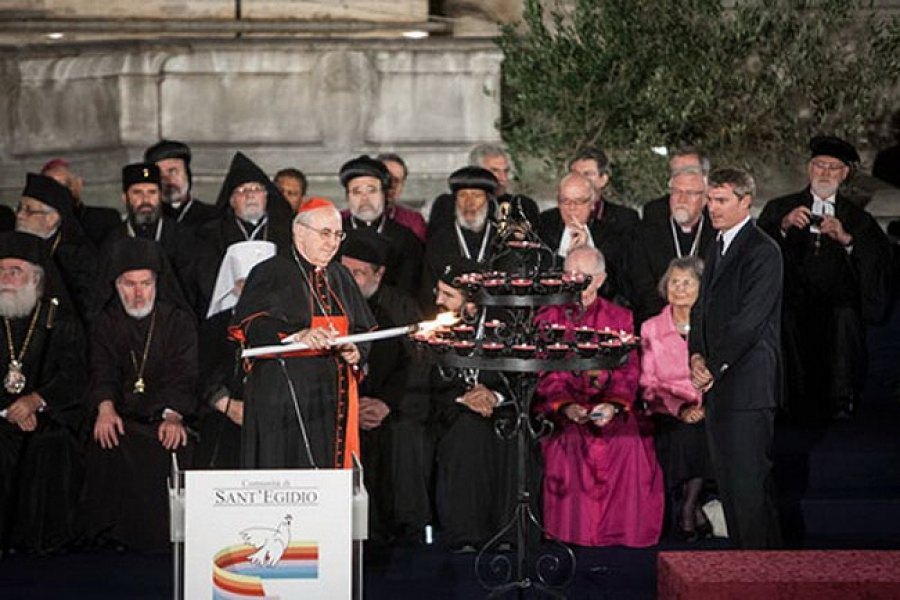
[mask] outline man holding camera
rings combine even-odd
[[[758,223],[781,247],[784,263],[783,341],[787,372],[787,407],[793,418],[803,421],[816,421],[826,418],[845,419],[850,417],[860,393],[865,375],[865,323],[878,322],[885,314],[890,292],[890,247],[886,236],[872,216],[845,197],[838,189],[861,158],[849,142],[833,136],[817,136],[810,141],[811,157],[807,165],[809,186],[801,192],[771,200],[762,211]]]

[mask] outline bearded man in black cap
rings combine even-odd
[[[421,242],[410,229],[387,217],[386,210],[386,191],[391,188],[391,173],[381,161],[363,155],[345,163],[340,169],[340,180],[346,191],[349,213],[344,215],[344,230],[349,231],[361,228],[373,228],[389,243],[389,250],[385,267],[385,282],[410,294],[418,293],[421,274],[423,248]]]
[[[99,258],[93,245],[87,238],[73,212],[73,199],[67,188],[48,176],[28,173],[17,212],[16,230],[37,236],[46,241],[50,255],[60,274],[78,313],[85,323],[89,323],[99,309],[98,291],[96,285],[100,275]]]
[[[419,393],[420,387],[407,385],[416,373],[415,353],[408,339],[400,337],[373,342],[369,355],[367,375],[360,384],[360,421],[362,458],[365,469],[366,486],[370,494],[370,525],[371,539],[377,542],[387,542],[397,533],[414,536],[421,533],[428,521],[427,476],[424,427],[428,412],[428,398]],[[383,282],[389,245],[372,227],[350,231],[341,249],[341,262],[350,271],[372,311],[379,330],[420,322],[421,316],[413,297]]]
[[[436,283],[448,266],[461,258],[472,261],[479,265],[485,264],[494,254],[494,242],[497,236],[497,226],[491,217],[491,208],[495,200],[498,183],[491,171],[478,167],[463,167],[450,175],[448,181],[455,203],[453,220],[435,228],[426,245],[424,274],[420,294],[420,305],[426,309],[434,306],[434,296]]]
[[[161,175],[158,167],[151,163],[134,163],[125,166],[122,170],[123,201],[127,214],[126,221],[109,236],[103,246],[103,256],[108,259],[112,244],[124,238],[141,238],[156,242],[162,249],[179,283],[179,292],[193,307],[197,304],[195,280],[195,265],[196,241],[190,231],[179,223],[163,214],[161,202]]]
[[[1,543],[45,552],[61,547],[76,536],[76,506],[81,483],[82,469],[80,454],[74,433],[81,416],[80,399],[86,379],[84,334],[77,318],[66,311],[57,298],[45,293],[46,273],[43,267],[49,263],[47,248],[38,237],[16,232],[0,234],[0,317],[3,321],[6,343],[0,346],[3,386],[0,390],[0,499],[0,539]]]
[[[838,189],[859,161],[859,155],[851,144],[837,137],[819,136],[810,141],[811,157],[806,167],[810,185],[801,192],[772,200],[766,204],[757,222],[781,247],[784,263],[783,341],[787,367],[788,408],[795,418],[817,420],[822,417],[849,418],[860,395],[865,373],[865,323],[874,323],[883,318],[889,300],[890,282],[890,247],[887,238],[871,215],[848,200]]]
[[[172,302],[172,282],[167,263],[158,245],[144,239],[124,239],[111,248],[109,273],[110,299],[96,321],[91,336],[91,381],[87,396],[88,409],[93,419],[93,440],[88,449],[85,493],[89,534],[129,547],[150,551],[164,550],[169,544],[166,478],[171,468],[170,453],[177,452],[182,466],[187,464],[191,448],[184,422],[195,412],[197,379],[197,337],[195,320],[188,310]]]
[[[203,226],[198,233],[200,252],[197,263],[198,294],[203,314],[205,314],[213,289],[218,268],[229,246],[237,242],[250,241],[269,241],[274,243],[280,252],[287,252],[290,248],[290,232],[292,213],[290,206],[262,169],[240,151],[233,158],[219,194],[216,205],[217,217]]]
[[[341,264],[333,260],[344,236],[340,214],[333,204],[324,199],[313,198],[303,205],[294,220],[292,245],[287,252],[273,257],[259,264],[250,272],[235,310],[233,334],[243,343],[254,347],[277,345],[287,340],[304,344],[310,348],[289,356],[262,357],[253,361],[244,388],[244,409],[242,448],[244,468],[351,468],[353,454],[359,452],[357,376],[367,357],[370,343],[334,345],[335,337],[371,330],[374,319],[353,278]]]
[[[217,213],[213,207],[198,200],[192,195],[191,148],[180,141],[164,139],[144,151],[144,162],[155,163],[160,170],[161,178],[162,207],[165,215],[193,230],[215,217]]]

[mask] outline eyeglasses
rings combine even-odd
[[[16,210],[17,213],[24,213],[28,217],[36,215],[45,215],[49,214],[53,211],[49,209],[45,210],[32,208],[19,203]]]
[[[841,171],[842,169],[846,168],[846,165],[842,163],[829,163],[816,160],[812,160],[810,163],[814,168],[820,171],[829,173]]]
[[[333,231],[327,228],[316,228],[300,221],[299,224],[317,233],[324,241],[333,240],[339,243],[345,239],[347,234],[343,231]]]
[[[266,188],[262,185],[254,183],[239,187],[234,189],[234,194],[241,196],[246,196],[257,193],[265,192]]]
[[[686,197],[689,199],[699,199],[704,195],[704,191],[683,190],[685,189],[670,188],[670,195],[674,197]]]
[[[590,203],[592,198],[587,197],[585,198],[562,198],[558,199],[558,204],[562,206],[584,206]]]

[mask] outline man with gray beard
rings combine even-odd
[[[87,397],[87,406],[94,424],[87,455],[87,475],[85,489],[88,532],[95,539],[147,551],[163,551],[169,545],[166,481],[170,468],[170,453],[177,452],[181,465],[187,465],[191,448],[183,420],[192,416],[196,408],[197,366],[197,337],[195,320],[189,312],[172,301],[170,277],[165,259],[158,245],[144,239],[124,239],[112,246],[108,276],[109,298],[91,333],[91,382]]]
[[[425,425],[429,411],[429,398],[422,392],[428,380],[421,377],[428,370],[414,362],[416,354],[408,339],[401,337],[373,342],[369,355],[367,376],[361,381],[359,389],[359,407],[362,457],[366,486],[370,494],[370,540],[378,544],[389,543],[395,536],[413,540],[421,535],[430,517],[428,486],[432,453],[425,432]],[[365,298],[379,329],[387,329],[421,321],[421,315],[412,297],[384,282],[388,245],[372,227],[350,231],[341,249],[341,262],[350,272]]]
[[[459,169],[450,175],[448,183],[454,198],[455,219],[437,227],[427,240],[425,254],[425,266],[419,304],[425,310],[432,310],[435,305],[435,286],[448,265],[461,258],[483,265],[494,255],[494,241],[497,236],[497,226],[488,219],[490,207],[494,203],[498,184],[497,178],[487,169],[469,166]]]
[[[783,342],[787,372],[792,375],[786,381],[788,410],[797,419],[814,422],[829,417],[849,419],[860,396],[866,371],[865,324],[877,322],[883,318],[890,298],[890,244],[872,215],[857,206],[840,191],[840,186],[859,162],[860,156],[851,144],[837,137],[817,136],[809,142],[811,156],[807,164],[809,186],[800,192],[769,201],[760,215],[759,224],[781,247],[784,264]]]
[[[49,176],[28,173],[16,215],[16,230],[33,235],[45,240],[52,262],[56,267],[79,316],[85,324],[89,323],[99,309],[96,285],[100,273],[99,258],[96,250],[85,234],[74,213],[74,201],[69,189]]]
[[[145,150],[144,161],[148,163],[155,163],[160,170],[161,182],[162,210],[166,216],[173,219],[192,231],[216,216],[215,208],[196,199],[192,193],[192,173],[190,165],[192,156],[190,147],[179,141],[164,139]]]
[[[370,227],[383,237],[388,244],[388,252],[385,265],[384,282],[410,294],[418,293],[421,275],[423,248],[422,243],[411,230],[389,218],[386,213],[386,193],[391,187],[391,173],[381,161],[362,155],[345,163],[340,169],[340,180],[345,189],[349,210],[343,213],[343,227],[346,232]]]
[[[706,179],[701,167],[690,166],[673,171],[669,180],[669,197],[652,201],[645,210],[644,219],[636,229],[633,241],[630,264],[631,298],[636,328],[645,320],[659,313],[666,303],[657,290],[659,282],[672,259],[690,256],[703,257],[715,238],[715,231],[710,224],[706,208]]]
[[[3,551],[9,547],[45,552],[56,550],[76,537],[76,506],[82,478],[80,455],[74,433],[81,416],[79,400],[86,380],[84,337],[78,318],[68,312],[56,297],[45,296],[45,266],[50,259],[43,241],[30,234],[11,232],[0,234],[0,315],[5,343],[0,344],[0,376],[4,380],[0,392],[0,539]]]

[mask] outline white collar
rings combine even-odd
[[[744,219],[737,224],[727,230],[720,232],[719,235],[723,241],[723,256],[727,251],[734,239],[745,225],[751,220],[751,216],[747,215]]]

